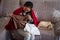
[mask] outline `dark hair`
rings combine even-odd
[[[28,7],[33,8],[33,3],[30,1],[26,1],[28,2],[25,2],[24,6]]]

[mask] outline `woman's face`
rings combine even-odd
[[[25,12],[30,12],[31,10],[31,8],[24,6],[23,9]]]

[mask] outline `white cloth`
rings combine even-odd
[[[40,32],[38,28],[33,24],[27,23],[24,29],[24,31],[28,31],[30,33],[34,35],[40,35]]]

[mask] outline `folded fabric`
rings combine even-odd
[[[23,16],[17,15],[13,15],[13,18],[12,16],[14,23],[16,30],[17,28],[24,29],[26,23],[27,17],[28,16]]]
[[[38,26],[38,27],[43,28],[52,29],[53,28],[53,24],[49,21],[40,21],[40,22]]]

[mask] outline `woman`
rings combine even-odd
[[[34,28],[37,28],[38,22],[37,17],[36,19],[33,9],[32,11],[33,5],[33,3],[29,1],[27,1],[24,5],[24,6],[17,9],[12,13],[14,14],[9,14],[10,18],[11,17],[14,15],[22,15],[23,16],[27,14],[30,15],[28,17],[29,21],[28,19],[27,21],[26,24],[27,22],[26,26],[29,25],[29,24],[33,24],[37,27]],[[23,36],[24,36],[24,40],[33,40],[34,38],[31,39],[31,33],[29,33],[27,29],[27,32],[26,29],[28,27],[24,27],[26,28],[24,30],[18,30],[18,33]],[[11,18],[9,22],[6,26],[5,25],[6,30],[14,30],[15,28],[13,21],[11,21]]]

